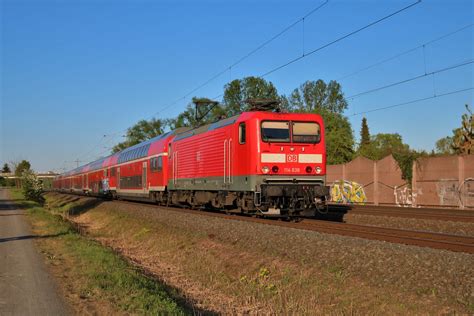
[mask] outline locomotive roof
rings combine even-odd
[[[176,136],[174,140],[179,140],[209,131],[216,129],[233,124],[241,114],[239,114],[219,121],[198,127],[181,133]]]
[[[217,122],[212,123],[195,128],[181,133],[177,133],[177,135],[173,140],[180,140],[209,131],[213,130],[230,125],[234,123],[240,119],[248,119],[254,117],[266,118],[275,119],[281,119],[281,116],[288,116],[303,115],[316,115],[318,114],[302,113],[291,113],[259,111],[251,111],[247,112],[243,112],[237,115],[217,121]]]

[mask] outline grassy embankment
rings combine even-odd
[[[156,314],[161,313],[185,314],[186,310],[180,307],[172,296],[163,285],[156,281],[147,277],[108,248],[77,233],[70,224],[57,215],[34,202],[24,200],[20,190],[11,190],[11,197],[19,207],[26,209],[34,231],[38,235],[37,242],[47,261],[54,275],[59,279],[60,287],[67,300],[78,313],[97,313],[101,314],[124,313]]]
[[[73,214],[72,219],[83,226],[89,236],[114,249],[174,287],[203,309],[226,313],[299,314],[418,314],[446,312],[466,312],[470,309],[468,293],[462,286],[456,285],[464,277],[458,276],[450,282],[440,283],[437,270],[430,266],[442,264],[437,252],[375,242],[277,228],[265,225],[251,224],[177,212],[151,209],[143,205],[132,205],[54,194],[47,195],[48,203],[55,212]],[[445,254],[450,257],[458,254]]]

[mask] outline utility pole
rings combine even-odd
[[[64,163],[76,163],[76,168],[79,167],[79,163],[85,162],[78,159],[71,161],[64,161]]]

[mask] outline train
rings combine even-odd
[[[326,209],[330,191],[326,184],[326,151],[323,118],[318,114],[248,111],[213,123],[194,128],[185,127],[176,129],[59,175],[53,180],[53,189],[57,191],[97,196],[103,196],[115,199],[143,200],[163,205],[185,206],[195,209],[208,209],[267,217],[285,217],[312,216]]]

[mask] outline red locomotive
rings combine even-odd
[[[182,128],[164,134],[58,176],[53,183],[56,190],[97,195],[110,195],[115,198],[144,199],[161,204],[185,205],[195,208],[210,207],[226,211],[271,216],[288,216],[313,215],[325,205],[330,190],[325,185],[326,157],[323,122],[321,116],[314,114],[259,112],[246,112],[199,128]]]

